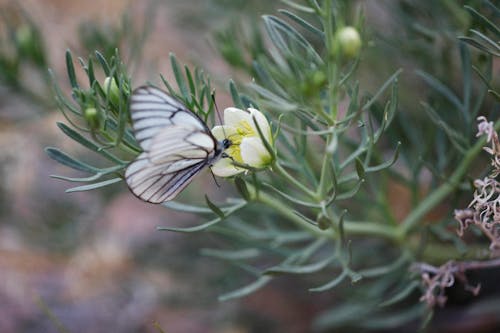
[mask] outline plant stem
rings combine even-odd
[[[326,197],[329,187],[327,183],[327,178],[329,175],[330,165],[332,157],[332,153],[328,151],[333,138],[333,134],[329,134],[326,139],[325,150],[322,163],[319,184],[317,190],[316,196],[322,200]]]
[[[275,160],[273,164],[272,169],[281,175],[287,181],[295,186],[310,197],[316,200],[317,200],[317,198],[316,194],[295,178],[291,175]]]
[[[260,190],[257,195],[253,186],[249,184],[247,184],[249,190],[252,195],[254,200],[274,209],[278,213],[296,224],[302,228],[318,237],[324,237],[336,239],[338,235],[332,229],[322,230],[318,227],[307,222],[298,215],[294,213],[294,209],[272,196]],[[359,221],[344,221],[344,230],[346,234],[353,235],[366,235],[379,237],[388,239],[392,241],[398,241],[398,233],[396,228],[389,225],[383,225],[378,223]]]
[[[334,29],[332,17],[333,15],[331,7],[331,0],[326,0],[324,4],[324,9],[323,13],[324,17],[324,27],[325,43],[328,54],[327,55],[327,67],[328,89],[328,106],[330,113],[330,118],[334,123],[337,119],[337,114],[338,110],[337,103],[338,74],[337,63],[337,59],[338,55],[334,52],[335,45],[334,40]]]

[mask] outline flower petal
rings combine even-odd
[[[219,125],[214,127],[213,127],[211,131],[213,136],[218,140],[223,140],[227,138],[232,135],[236,134],[237,133],[236,129],[232,126],[223,125]]]
[[[272,143],[272,139],[271,130],[269,124],[266,117],[259,110],[252,108],[247,108],[250,113],[251,118],[255,118],[255,120],[257,123],[266,141],[267,141],[271,144]],[[250,124],[255,131],[255,133],[258,133],[257,128],[254,123],[253,119],[251,119]]]
[[[265,147],[260,137],[247,137],[242,140],[240,145],[241,157],[243,162],[253,167],[259,168],[267,166],[271,161],[271,156]]]
[[[252,119],[249,112],[233,107],[229,107],[224,110],[224,124],[228,126],[240,127],[239,126],[239,125],[242,121],[246,121],[250,124],[252,123]]]
[[[215,175],[221,177],[229,177],[243,172],[246,170],[239,168],[235,167],[232,163],[232,160],[229,158],[223,158],[218,161],[212,165],[211,169],[214,174]]]

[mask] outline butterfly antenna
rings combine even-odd
[[[222,130],[225,138],[227,139],[227,136],[224,129],[223,124],[222,118],[215,99],[215,90],[213,90],[211,94],[211,97],[216,110],[217,117],[221,126],[222,126]]]

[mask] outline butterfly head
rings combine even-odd
[[[232,143],[229,139],[225,138],[222,142],[222,146],[224,150],[228,148],[232,145]]]

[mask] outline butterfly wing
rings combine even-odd
[[[157,133],[171,126],[180,125],[188,127],[190,126],[209,133],[210,131],[204,122],[195,114],[187,109],[182,103],[158,88],[148,86],[144,86],[138,88],[131,94],[129,106],[134,130],[134,134],[142,149],[145,151],[149,150],[149,146]]]
[[[131,96],[130,109],[133,122],[134,133],[143,151],[127,168],[125,174],[126,182],[133,193],[142,200],[153,203],[160,203],[172,199],[189,184],[192,178],[206,166],[212,163],[220,154],[217,149],[218,143],[202,120],[189,110],[181,103],[159,89],[151,87],[140,87]]]

